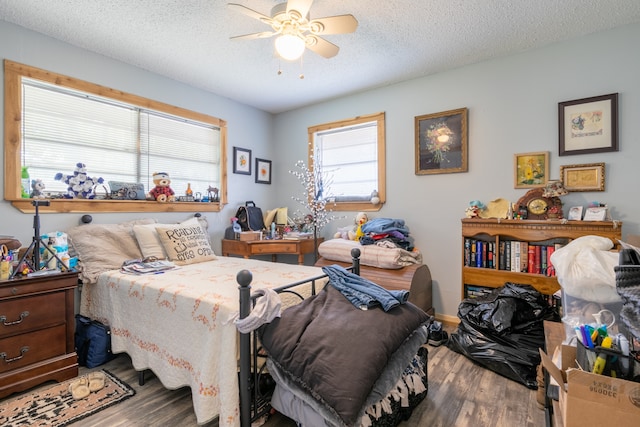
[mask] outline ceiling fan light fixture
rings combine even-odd
[[[305,48],[305,42],[299,37],[295,35],[289,34],[283,34],[276,38],[275,42],[275,46],[276,50],[280,57],[286,60],[292,61],[296,60],[301,57],[304,52]]]

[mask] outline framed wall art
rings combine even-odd
[[[271,168],[272,162],[269,160],[267,160],[256,158],[256,166],[255,164],[256,169],[255,182],[258,183],[271,184]]]
[[[416,175],[468,172],[468,161],[467,108],[459,109],[424,115],[415,117],[415,171]]]
[[[560,166],[560,179],[563,183],[565,188],[571,192],[601,191],[605,191],[605,163],[594,163],[590,164],[564,165]]]
[[[233,173],[240,174],[251,175],[251,150],[241,148],[237,147],[233,147]]]
[[[559,125],[559,156],[580,154],[618,151],[618,93],[558,103]]]
[[[549,152],[534,152],[530,153],[514,154],[514,188],[531,188],[544,187],[548,181],[549,171]]]

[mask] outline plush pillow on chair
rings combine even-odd
[[[216,256],[211,248],[207,232],[201,225],[200,221],[196,218],[191,219],[176,225],[160,225],[156,226],[156,230],[169,259],[175,263],[181,265],[197,263],[209,260],[215,260]]]

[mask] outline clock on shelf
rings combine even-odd
[[[548,218],[547,213],[549,208],[553,206],[557,206],[560,201],[557,197],[548,198],[543,196],[544,190],[543,188],[536,188],[530,190],[522,197],[517,202],[517,206],[519,207],[525,208],[527,212],[527,219],[538,220],[543,220]]]

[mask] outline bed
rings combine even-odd
[[[326,288],[322,269],[316,267],[274,263],[258,260],[217,256],[210,250],[206,225],[194,218],[179,224],[159,224],[147,219],[117,224],[87,224],[68,230],[71,246],[79,258],[79,267],[82,284],[80,313],[108,324],[111,328],[113,353],[128,353],[135,369],[141,371],[149,369],[170,389],[186,386],[191,388],[195,415],[200,425],[218,417],[219,426],[246,426],[252,415],[242,416],[252,405],[241,399],[251,385],[247,371],[260,363],[250,361],[258,355],[258,350],[241,351],[248,334],[239,334],[236,328],[237,317],[244,318],[249,312],[240,307],[238,272],[251,272],[253,290],[276,289],[293,284],[300,299],[313,295],[319,290]],[[381,412],[384,405],[395,405],[397,414],[408,411],[404,401],[409,397],[415,402],[426,395],[426,348],[415,362],[418,366],[415,376],[425,382],[420,386],[417,380],[410,380],[415,393],[395,392],[370,410]],[[119,271],[123,261],[148,256],[165,256],[179,264],[179,268],[154,275],[132,275]],[[418,348],[426,339],[426,326],[422,324],[412,341]],[[302,408],[308,401],[293,399],[302,402],[297,410],[305,414],[320,413],[327,408],[312,405],[311,411]],[[291,401],[286,393],[296,392],[294,387],[284,386],[276,396],[282,401]],[[304,307],[296,297],[283,300],[283,307]],[[398,366],[412,362],[410,358],[396,363],[392,376],[398,376]],[[414,359],[419,353],[413,348],[402,353],[414,353]],[[279,365],[271,365],[268,372],[276,372]],[[285,369],[279,371],[282,377],[288,377]],[[248,359],[249,367],[242,369]]]

